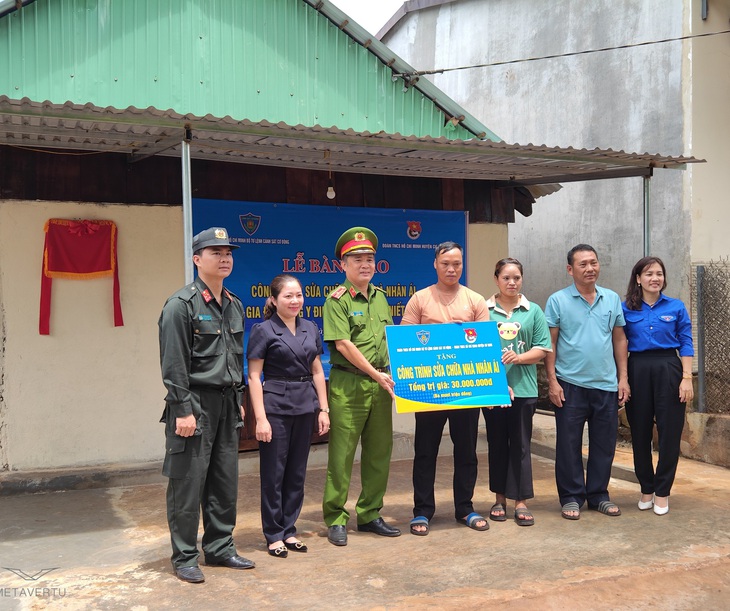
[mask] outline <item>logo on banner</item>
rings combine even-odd
[[[477,333],[475,329],[471,328],[469,329],[464,329],[465,339],[466,342],[471,344],[472,343],[476,342],[477,338]]]
[[[419,331],[415,334],[418,340],[422,345],[426,345],[429,341],[430,337],[430,332],[426,331]]]
[[[240,222],[242,227],[247,234],[251,237],[257,231],[260,225],[261,220],[261,216],[255,215],[251,213],[248,213],[244,215],[239,215]]]
[[[421,223],[418,221],[407,221],[407,234],[410,239],[415,240],[419,238],[422,232]]]

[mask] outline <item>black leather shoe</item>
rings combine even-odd
[[[286,558],[288,555],[288,550],[285,545],[281,545],[275,548],[268,548],[268,554],[274,557]]]
[[[181,580],[190,583],[202,583],[205,581],[204,574],[198,566],[188,566],[175,569],[176,576]]]
[[[218,561],[214,560],[210,561],[206,559],[206,564],[210,566],[222,566],[234,569],[252,569],[256,566],[254,562],[236,554],[224,560]]]
[[[284,541],[284,544],[288,550],[296,552],[304,553],[308,552],[308,548],[306,544],[302,543],[301,541],[289,542]]]
[[[393,537],[401,536],[401,531],[398,529],[390,526],[380,517],[368,523],[359,525],[358,526],[358,531],[363,532],[371,532],[382,536]]]
[[[347,546],[347,533],[345,525],[333,525],[328,528],[328,541],[334,545],[339,546]]]

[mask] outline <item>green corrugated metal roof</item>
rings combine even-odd
[[[39,0],[0,19],[0,93],[16,99],[27,97],[38,101],[90,103],[100,107],[172,109],[179,113],[294,124],[332,126],[364,131],[465,139],[473,137],[472,132],[448,122],[435,101],[413,86],[404,91],[403,80],[393,80],[391,69],[359,42],[303,0]]]

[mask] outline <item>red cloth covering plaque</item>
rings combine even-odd
[[[45,238],[41,284],[39,334],[49,335],[50,329],[51,291],[53,278],[78,279],[90,279],[109,276],[113,276],[114,326],[123,326],[117,259],[117,230],[114,222],[105,220],[81,220],[49,219],[44,226]]]

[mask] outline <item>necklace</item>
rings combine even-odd
[[[442,305],[446,307],[447,307],[453,304],[456,300],[459,295],[461,288],[461,286],[459,286],[453,298],[448,303],[444,303],[443,298],[443,293],[442,293],[437,284],[436,288],[439,295],[439,300]]]

